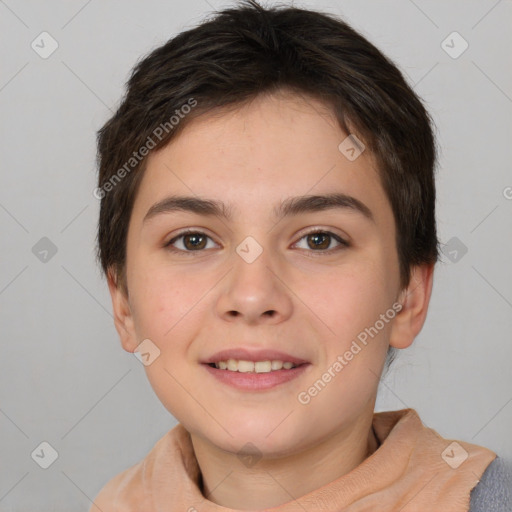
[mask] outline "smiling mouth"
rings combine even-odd
[[[302,365],[287,361],[275,360],[255,361],[228,359],[229,360],[220,361],[213,363],[209,363],[208,366],[221,370],[244,373],[269,373],[282,370],[289,370]]]
[[[251,361],[244,359],[230,359],[214,361],[205,361],[202,365],[212,377],[223,384],[231,387],[243,392],[262,392],[272,390],[293,381],[301,376],[311,368],[311,363],[298,359],[294,362],[275,359],[266,359],[255,361]]]

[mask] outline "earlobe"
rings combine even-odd
[[[137,346],[137,344],[132,313],[127,295],[118,284],[113,270],[109,270],[107,274],[107,281],[112,301],[114,320],[115,327],[119,335],[122,346],[127,351],[133,353]]]
[[[433,283],[433,278],[434,264],[426,264],[413,267],[409,284],[406,289],[402,290],[399,300],[402,308],[395,318],[391,327],[390,346],[400,349],[409,347],[423,327],[427,314]]]

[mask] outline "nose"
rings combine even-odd
[[[219,293],[216,305],[218,315],[226,321],[244,323],[248,325],[267,324],[277,324],[289,318],[292,312],[293,305],[291,297],[292,293],[286,283],[286,277],[284,269],[271,260],[268,251],[264,250],[256,260],[249,263],[242,258],[235,252],[233,256],[233,268],[228,274]]]

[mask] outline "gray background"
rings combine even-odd
[[[142,363],[121,348],[112,320],[110,297],[94,261],[94,241],[99,202],[91,195],[95,185],[95,133],[119,102],[128,73],[138,58],[180,31],[197,23],[212,9],[232,4],[213,0],[161,1],[0,1],[0,34],[2,57],[0,82],[1,160],[0,219],[2,247],[0,262],[0,308],[2,339],[0,366],[0,511],[87,511],[100,488],[114,475],[140,460],[176,422],[155,397],[146,379]],[[296,3],[341,14],[396,62],[428,104],[438,128],[441,153],[438,180],[439,235],[447,250],[438,266],[427,324],[412,347],[402,352],[387,376],[381,381],[377,411],[414,407],[425,423],[444,436],[486,446],[512,460],[512,341],[512,193],[511,152],[512,67],[510,61],[512,6],[510,1],[369,1],[311,1]],[[59,453],[49,469],[42,469],[30,455],[45,440]],[[456,30],[470,45],[457,59],[447,54],[440,43]],[[30,45],[45,30],[58,42],[58,49],[44,60]],[[52,241],[58,252],[44,256],[45,237]],[[461,50],[461,41],[447,39],[453,53]]]

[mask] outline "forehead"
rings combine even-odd
[[[150,206],[170,194],[205,197],[217,197],[230,206],[232,213],[236,214],[247,208],[259,213],[270,208],[275,212],[275,206],[287,197],[304,195],[340,192],[358,198],[373,210],[389,208],[380,180],[375,159],[366,149],[356,159],[350,159],[342,152],[353,139],[341,129],[333,113],[321,102],[312,98],[283,93],[261,96],[243,106],[227,112],[217,111],[200,116],[190,122],[179,135],[163,148],[149,155],[134,207],[134,214],[144,216]],[[362,148],[354,147],[357,152]]]

